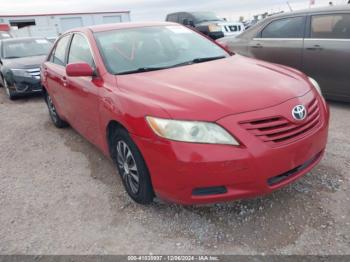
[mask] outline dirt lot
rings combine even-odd
[[[257,199],[198,207],[184,207],[168,204],[158,200],[151,206],[145,207],[134,204],[124,192],[121,182],[111,162],[72,129],[57,130],[51,123],[44,103],[40,97],[22,99],[12,102],[5,98],[4,89],[0,90],[0,254],[7,254],[170,254],[254,254],[258,253],[273,254],[350,254],[350,105],[335,103],[331,104],[332,115],[329,144],[325,158],[317,168],[298,182],[269,196]]]

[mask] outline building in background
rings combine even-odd
[[[25,36],[48,37],[55,37],[70,29],[83,26],[87,26],[110,23],[130,22],[130,11],[115,11],[113,12],[102,12],[80,13],[70,13],[48,14],[18,15],[0,15],[0,23],[11,25],[12,31],[13,36]]]

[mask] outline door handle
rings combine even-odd
[[[259,44],[261,43],[256,43],[258,44],[252,46],[252,48],[263,48],[263,45]]]
[[[324,49],[319,45],[314,45],[314,46],[306,48],[307,50],[314,51],[321,51]]]

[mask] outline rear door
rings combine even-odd
[[[99,77],[67,77],[67,92],[66,101],[72,106],[68,116],[74,128],[91,142],[96,144],[99,138],[98,136],[99,132],[99,90],[101,86],[101,82]],[[72,39],[69,51],[67,64],[74,63],[84,62],[88,63],[91,67],[95,68],[95,64],[90,46],[87,38],[81,33],[75,33]]]
[[[70,33],[69,35],[63,36],[57,43],[48,61],[45,62],[43,66],[43,81],[49,92],[59,113],[62,117],[66,118],[69,106],[64,98],[66,89],[67,81],[66,83],[67,78],[65,68],[66,63],[67,51],[71,37]]]
[[[308,36],[305,40],[305,44],[303,60],[304,66],[304,72],[318,81],[325,95],[332,98],[340,99],[345,98],[346,100],[350,99],[350,76],[349,72],[350,66],[350,13],[340,13],[336,14],[327,14],[313,15],[309,17],[309,24]]]
[[[282,18],[274,20],[267,24],[249,44],[248,50],[249,56],[259,59],[271,62],[285,65],[300,69],[302,68],[302,55],[304,39],[306,18],[305,16],[296,16],[298,17]]]

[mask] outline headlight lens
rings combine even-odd
[[[218,125],[213,123],[193,121],[184,121],[165,119],[158,118],[152,117],[146,117],[147,122],[155,133],[161,137],[177,141],[196,143],[219,144],[223,144],[239,146],[238,141],[231,136],[227,131]]]
[[[24,69],[11,69],[11,70],[13,74],[13,75],[21,77],[26,77],[31,78],[32,76]]]
[[[317,81],[314,79],[310,77],[309,76],[309,81],[310,81],[321,96],[323,96],[321,89]]]
[[[212,24],[208,26],[209,30],[209,32],[218,32],[222,31],[221,26],[220,26],[216,24]]]

